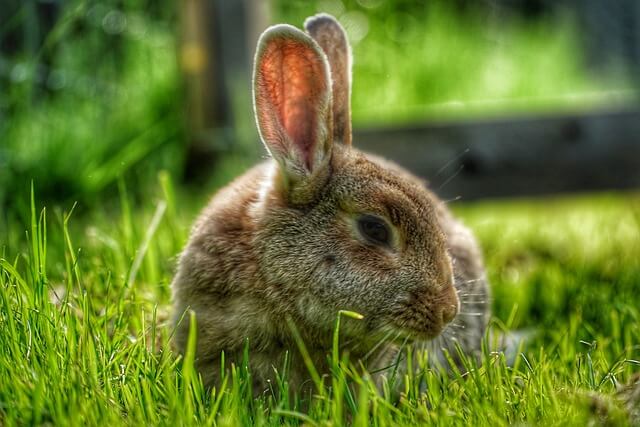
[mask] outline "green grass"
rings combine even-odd
[[[441,425],[582,425],[603,423],[594,407],[608,406],[611,425],[627,422],[613,395],[616,386],[640,370],[640,310],[640,195],[620,194],[468,204],[454,202],[451,207],[474,229],[484,249],[493,293],[494,329],[528,331],[531,338],[515,357],[487,349],[482,365],[467,375],[445,376],[421,367],[405,381],[405,392],[398,398],[375,388],[364,374],[337,354],[330,354],[335,373],[310,397],[280,399],[277,392],[255,401],[243,362],[230,369],[227,382],[212,391],[204,391],[193,368],[193,353],[180,357],[171,350],[170,283],[177,256],[187,237],[190,224],[214,187],[227,181],[252,159],[241,149],[211,170],[212,182],[196,191],[171,184],[182,168],[186,127],[174,33],[177,11],[140,0],[67,3],[59,22],[36,50],[11,57],[11,79],[0,102],[0,127],[0,425],[194,424],[237,425],[338,425],[347,420],[359,426],[434,423]],[[357,124],[495,115],[520,111],[558,111],[606,105],[613,99],[598,94],[629,88],[629,83],[614,76],[590,76],[583,68],[571,20],[503,23],[471,10],[456,16],[442,1],[428,13],[414,2],[382,2],[374,0],[309,2],[298,0],[275,3],[274,20],[300,26],[305,17],[322,9],[342,18],[354,44],[354,118]],[[234,111],[240,141],[259,150],[250,110]],[[126,12],[129,25],[123,33],[104,32],[105,17],[116,9]],[[66,77],[46,83],[38,80],[37,68],[43,55],[52,58],[50,65]],[[247,104],[248,91],[233,97],[235,105]],[[362,37],[363,13],[369,31]],[[29,198],[30,181],[35,183],[35,195]],[[286,383],[277,383],[275,390],[286,391]]]
[[[609,408],[609,423],[625,425],[625,416],[613,396],[616,386],[640,370],[640,313],[636,299],[640,289],[640,196],[632,194],[452,205],[455,210],[475,230],[484,248],[494,296],[494,327],[531,330],[533,335],[512,362],[502,352],[485,351],[482,365],[463,376],[457,373],[447,376],[419,366],[415,375],[405,378],[405,391],[399,399],[384,391],[378,391],[362,371],[347,364],[342,355],[330,354],[336,369],[311,399],[279,398],[277,391],[255,401],[243,362],[229,368],[229,380],[211,392],[204,391],[193,366],[193,354],[188,352],[183,359],[171,351],[170,284],[175,258],[187,236],[189,224],[205,198],[182,198],[183,190],[175,191],[167,174],[160,174],[156,188],[139,207],[121,184],[119,201],[76,218],[71,206],[46,210],[31,198],[29,211],[12,217],[0,230],[0,343],[0,422],[4,425],[48,423],[58,425],[132,424],[295,425],[336,425],[349,420],[356,425],[410,425],[427,422],[443,425],[583,425],[600,422],[593,409],[595,399]],[[279,383],[275,390],[286,390],[286,383]]]

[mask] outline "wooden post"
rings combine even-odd
[[[180,61],[186,80],[189,145],[185,174],[186,180],[198,180],[207,176],[219,153],[230,149],[236,140],[234,106],[244,110],[239,114],[250,114],[251,109],[250,96],[250,68],[258,33],[266,26],[267,16],[265,8],[267,3],[262,0],[183,0],[182,5],[182,37],[180,51]],[[243,104],[235,101],[234,96],[247,101]],[[232,91],[236,88],[244,93],[236,94]]]

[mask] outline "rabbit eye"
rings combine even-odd
[[[382,245],[389,245],[391,233],[386,223],[380,218],[370,215],[362,215],[357,221],[359,231],[364,237],[372,243]]]

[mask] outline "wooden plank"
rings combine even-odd
[[[461,198],[467,200],[483,198],[525,196],[569,192],[640,188],[640,109],[631,108],[627,110],[569,115],[458,123],[431,124],[400,127],[355,130],[354,141],[360,149],[381,155],[397,162],[430,182],[430,186],[444,199]]]
[[[180,3],[181,32],[180,59],[186,87],[188,144],[185,177],[188,181],[203,181],[207,179],[211,167],[219,157],[220,153],[231,148],[236,139],[234,108],[244,111],[252,110],[249,98],[232,99],[234,87],[250,88],[250,66],[259,32],[268,25],[267,3],[260,0],[185,0]]]

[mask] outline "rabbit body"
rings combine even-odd
[[[395,164],[352,148],[349,111],[350,57],[343,30],[332,17],[322,14],[306,21],[307,34],[283,24],[266,30],[259,43],[254,76],[255,109],[260,135],[272,156],[217,193],[196,221],[180,260],[173,284],[175,321],[178,325],[174,344],[184,352],[189,334],[189,319],[179,320],[187,310],[194,310],[197,326],[196,363],[206,385],[214,385],[221,372],[221,352],[227,360],[239,362],[248,345],[250,368],[257,392],[265,389],[282,369],[286,353],[289,361],[287,378],[294,388],[309,380],[309,372],[299,353],[293,329],[297,330],[318,372],[328,373],[327,359],[339,310],[351,310],[363,315],[362,320],[344,319],[340,329],[340,345],[372,372],[388,366],[396,356],[402,341],[418,348],[450,349],[456,341],[466,354],[477,354],[486,325],[488,292],[480,252],[471,233],[450,215],[444,204],[417,178]]]

